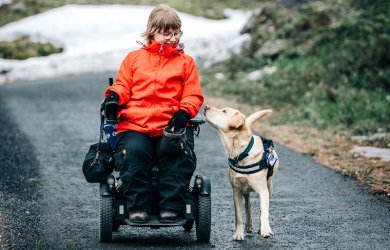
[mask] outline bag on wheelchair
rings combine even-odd
[[[108,143],[99,143],[91,145],[89,150],[85,157],[82,167],[83,173],[87,181],[91,183],[98,183],[106,181],[108,175],[112,173],[115,165],[112,149]]]
[[[186,129],[184,128],[177,131],[174,131],[167,127],[163,129],[163,134],[160,145],[160,151],[163,153],[173,155],[177,155],[183,153],[187,155],[192,157],[193,153],[193,151],[187,140],[186,133]]]
[[[101,115],[101,119],[100,132],[99,142],[91,145],[85,157],[84,161],[82,165],[82,170],[87,182],[94,183],[98,183],[106,181],[108,175],[110,175],[113,171],[115,166],[114,155],[112,147],[109,142],[102,142],[103,134],[104,121],[104,117],[105,116]]]

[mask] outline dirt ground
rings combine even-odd
[[[313,160],[338,171],[342,174],[353,178],[357,178],[360,182],[370,193],[388,196],[390,196],[390,162],[383,161],[377,158],[367,158],[355,153],[349,151],[356,146],[364,146],[364,142],[354,140],[345,136],[339,135],[329,131],[325,131],[305,126],[301,124],[277,125],[271,125],[273,117],[275,117],[279,114],[275,111],[270,117],[265,117],[259,122],[258,122],[251,128],[261,134],[272,139],[278,143],[288,147],[297,152],[311,156]],[[230,98],[228,102],[226,98],[206,96],[205,103],[220,108],[227,107],[231,107],[239,110],[247,116],[253,112],[262,108],[240,103]]]

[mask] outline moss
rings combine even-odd
[[[28,58],[33,57],[47,56],[54,53],[61,53],[63,50],[63,48],[58,48],[53,45],[49,43],[45,43],[35,42],[30,41],[28,37],[22,37],[13,41],[4,41],[0,42],[0,58],[8,59],[12,59],[23,60]]]

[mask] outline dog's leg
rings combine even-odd
[[[242,194],[238,189],[234,188],[233,189],[233,196],[235,211],[235,222],[236,220],[235,227],[235,232],[233,236],[233,240],[241,241],[244,240],[244,227],[242,217],[242,199]]]
[[[261,211],[260,222],[260,229],[258,233],[260,233],[262,237],[266,238],[274,234],[271,229],[269,223],[269,193],[266,180],[259,185],[256,191],[260,196],[260,207]]]
[[[268,182],[267,180],[267,185],[269,193],[269,198],[273,197],[272,196],[273,191],[273,187],[272,178],[269,178]]]
[[[244,197],[245,203],[246,221],[246,228],[245,226],[246,232],[248,232],[249,233],[253,231],[252,221],[251,214],[251,209],[250,194],[248,193],[243,195]]]

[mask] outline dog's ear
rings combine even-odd
[[[258,111],[252,114],[247,118],[246,122],[249,128],[255,121],[256,121],[266,115],[272,112],[272,109],[268,109],[264,110]]]
[[[239,130],[245,123],[245,117],[244,115],[240,113],[236,113],[236,114],[232,116],[229,122],[228,126],[229,130]]]

